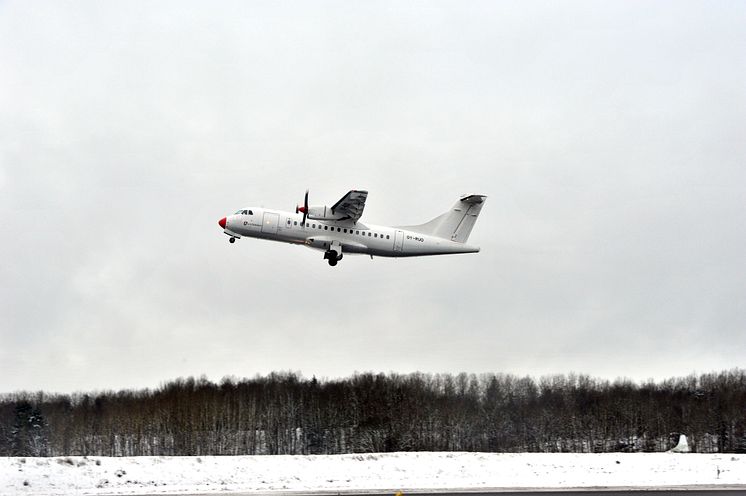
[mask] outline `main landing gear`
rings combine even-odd
[[[332,266],[336,266],[338,261],[342,259],[343,257],[344,256],[340,253],[338,256],[336,251],[331,250],[327,250],[324,255],[324,259],[328,260],[329,265]]]

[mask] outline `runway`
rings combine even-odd
[[[591,495],[614,496],[628,496],[663,493],[667,496],[746,496],[746,488],[719,488],[713,487],[701,488],[692,486],[672,488],[667,487],[655,488],[616,488],[559,489],[543,489],[537,488],[521,490],[511,489],[492,489],[484,491],[457,490],[452,492],[445,490],[434,492],[420,491],[398,492],[376,492],[350,491],[288,492],[221,492],[220,494],[227,496],[409,496],[549,496],[553,495],[562,496],[587,496]],[[188,493],[179,496],[213,496],[217,493]],[[166,496],[163,494],[154,494],[145,496]]]

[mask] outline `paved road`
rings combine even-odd
[[[543,496],[555,495],[560,496],[587,496],[597,494],[604,496],[630,496],[654,493],[659,495],[663,492],[668,496],[746,496],[746,489],[700,489],[696,488],[686,489],[670,489],[666,488],[656,489],[614,489],[590,488],[581,490],[572,489],[568,490],[510,490],[490,492],[451,492],[429,493],[409,493],[413,496],[528,496],[532,495]],[[390,494],[382,495],[364,495],[367,496],[394,496]]]
[[[622,489],[589,488],[582,490],[571,489],[567,490],[540,490],[536,489],[516,490],[510,489],[502,490],[449,492],[445,490],[437,492],[415,492],[403,493],[403,496],[547,496],[555,495],[560,496],[588,496],[592,495],[611,496],[633,496],[647,494],[652,494],[670,496],[746,496],[746,488],[741,489],[689,488],[684,489],[680,488],[638,489],[634,488]],[[394,496],[399,493],[388,492],[384,493],[346,491],[330,492],[321,492],[287,492],[235,493],[231,492],[219,493],[206,493],[184,494],[178,496],[214,496],[221,494],[228,496],[360,496]],[[144,496],[165,496],[163,495],[140,495]]]

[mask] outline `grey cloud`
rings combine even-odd
[[[744,362],[745,188],[744,150],[746,10],[740,3],[654,2],[643,9],[627,2],[546,4],[450,3],[305,4],[225,3],[209,9],[200,4],[32,4],[8,2],[0,10],[0,224],[3,234],[0,252],[0,391],[22,388],[59,390],[151,386],[177,375],[242,376],[282,369],[335,377],[357,370],[496,371],[537,374],[571,371],[642,379],[737,366]],[[352,187],[371,191],[364,218],[376,224],[420,223],[447,209],[460,193],[484,193],[490,197],[472,236],[483,249],[479,255],[403,260],[352,258],[331,271],[313,251],[246,239],[230,247],[215,222],[227,212],[253,203],[291,210],[309,186],[313,202],[332,202]]]

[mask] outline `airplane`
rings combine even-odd
[[[241,209],[219,220],[219,225],[232,243],[243,237],[248,237],[304,245],[311,248],[324,251],[324,258],[330,266],[336,266],[346,253],[386,257],[405,257],[479,252],[481,248],[465,244],[469,236],[486,199],[484,195],[464,195],[445,213],[421,225],[394,227],[360,223],[368,192],[361,190],[351,190],[332,206],[308,206],[308,189],[305,194],[303,206],[296,206],[295,213],[254,207]]]

